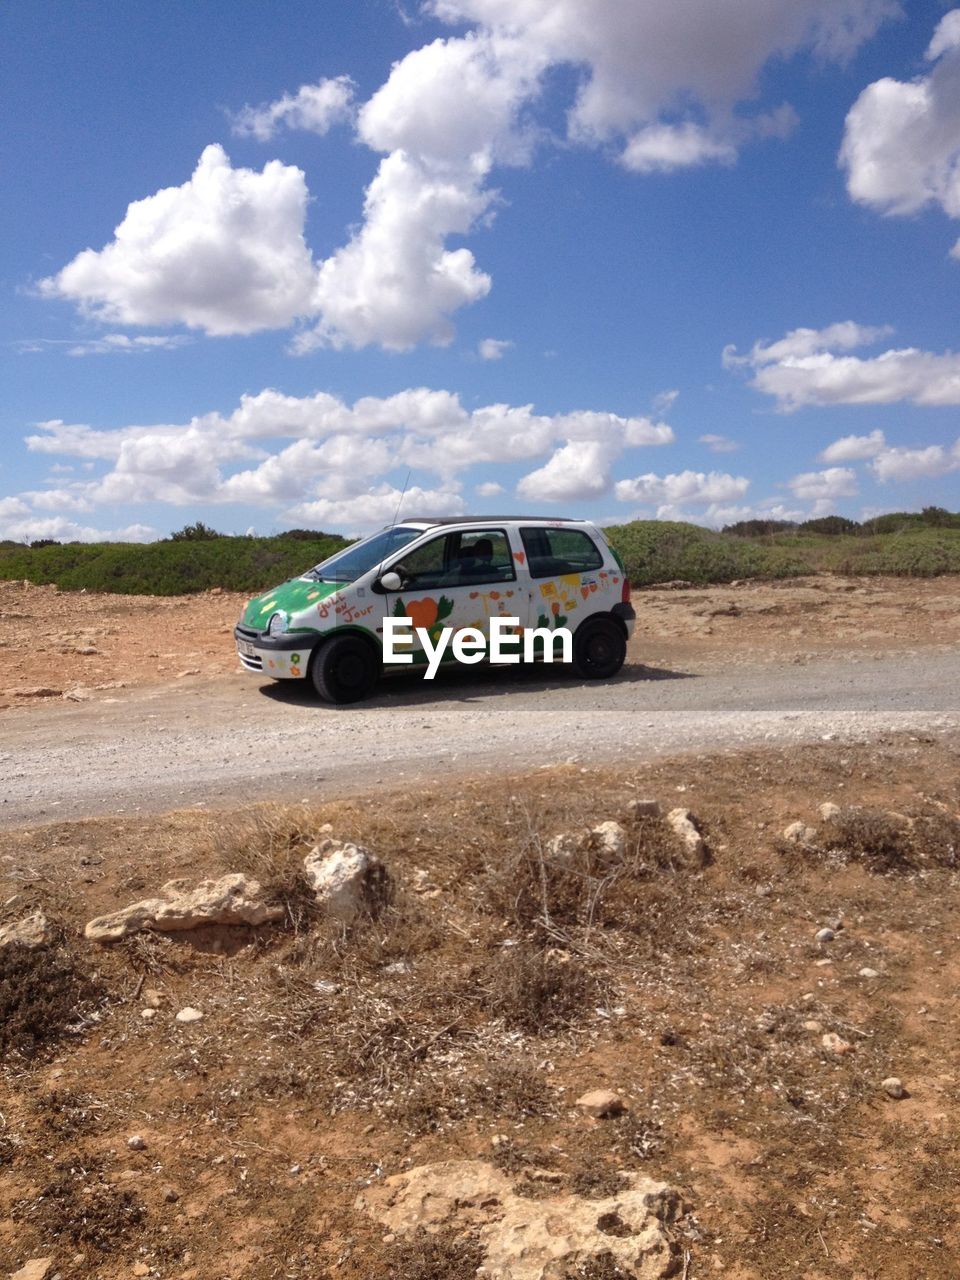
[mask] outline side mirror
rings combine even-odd
[[[400,574],[392,570],[385,573],[380,577],[378,585],[386,592],[399,592],[402,588],[402,580]]]

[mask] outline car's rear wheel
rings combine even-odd
[[[586,679],[607,679],[616,674],[622,667],[626,656],[626,637],[622,627],[612,619],[599,617],[585,622],[575,634],[573,644],[573,668],[579,676]]]
[[[310,671],[313,684],[318,694],[326,701],[337,704],[347,704],[359,701],[369,696],[376,684],[379,674],[379,665],[371,646],[358,636],[345,635],[332,638],[315,651]]]

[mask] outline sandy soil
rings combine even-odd
[[[960,739],[928,699],[912,733],[654,758],[634,751],[611,767],[586,757],[571,766],[523,772],[504,760],[498,778],[422,783],[329,801],[54,822],[0,831],[0,925],[41,907],[57,928],[57,945],[30,958],[0,958],[0,1274],[50,1257],[49,1279],[314,1280],[462,1280],[453,1240],[445,1264],[426,1264],[357,1209],[359,1190],[415,1163],[480,1156],[506,1167],[531,1194],[530,1170],[549,1168],[563,1189],[589,1195],[628,1168],[679,1185],[689,1210],[673,1227],[678,1275],[745,1280],[945,1280],[960,1275],[960,1076],[956,1032],[960,983]],[[257,688],[235,669],[230,634],[241,600],[220,594],[169,602],[96,597],[0,585],[0,743],[71,734],[167,700],[185,702],[212,672],[223,690]],[[950,665],[960,631],[960,583],[834,580],[640,593],[632,663],[747,680],[761,670],[880,672]],[[83,922],[185,876],[190,881],[232,869],[258,875],[289,908],[284,926],[260,930],[212,928],[177,937],[142,935],[108,949],[82,940]],[[634,797],[688,807],[703,826],[708,862],[685,859],[656,821],[630,827],[630,863],[621,876],[543,882],[536,853],[545,837],[623,815]],[[292,872],[325,823],[383,857],[396,892],[381,914],[343,933],[312,919]],[[571,1100],[596,1085],[619,1090],[630,1109],[619,1121],[585,1120]],[[817,829],[800,847],[783,841],[781,832],[797,818]],[[844,806],[842,837],[819,819],[823,800]],[[895,1101],[880,1086],[891,1074],[902,1078],[907,1096]],[[573,1271],[566,1280],[613,1280],[614,1272]],[[187,1026],[173,1016],[189,1004],[205,1015]],[[66,708],[60,694],[80,687],[85,705]],[[459,684],[446,692],[452,706],[473,697]],[[839,1054],[822,1042],[832,1032],[850,1049]],[[44,698],[17,692],[39,686],[60,690]]]

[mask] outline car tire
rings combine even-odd
[[[585,679],[607,679],[617,674],[623,665],[626,655],[626,637],[623,629],[613,618],[597,617],[584,622],[574,635],[573,646],[573,667],[577,675]]]
[[[371,646],[358,636],[344,635],[332,638],[315,650],[310,670],[311,678],[315,689],[323,700],[339,705],[353,703],[368,697],[375,687],[380,673],[378,662]]]

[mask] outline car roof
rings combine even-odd
[[[479,516],[444,516],[440,517],[414,516],[404,517],[396,523],[408,525],[421,524],[428,526],[472,524],[485,525],[503,522],[516,522],[548,524],[569,523],[573,524],[586,523],[586,521],[569,518],[553,516],[492,514]]]

